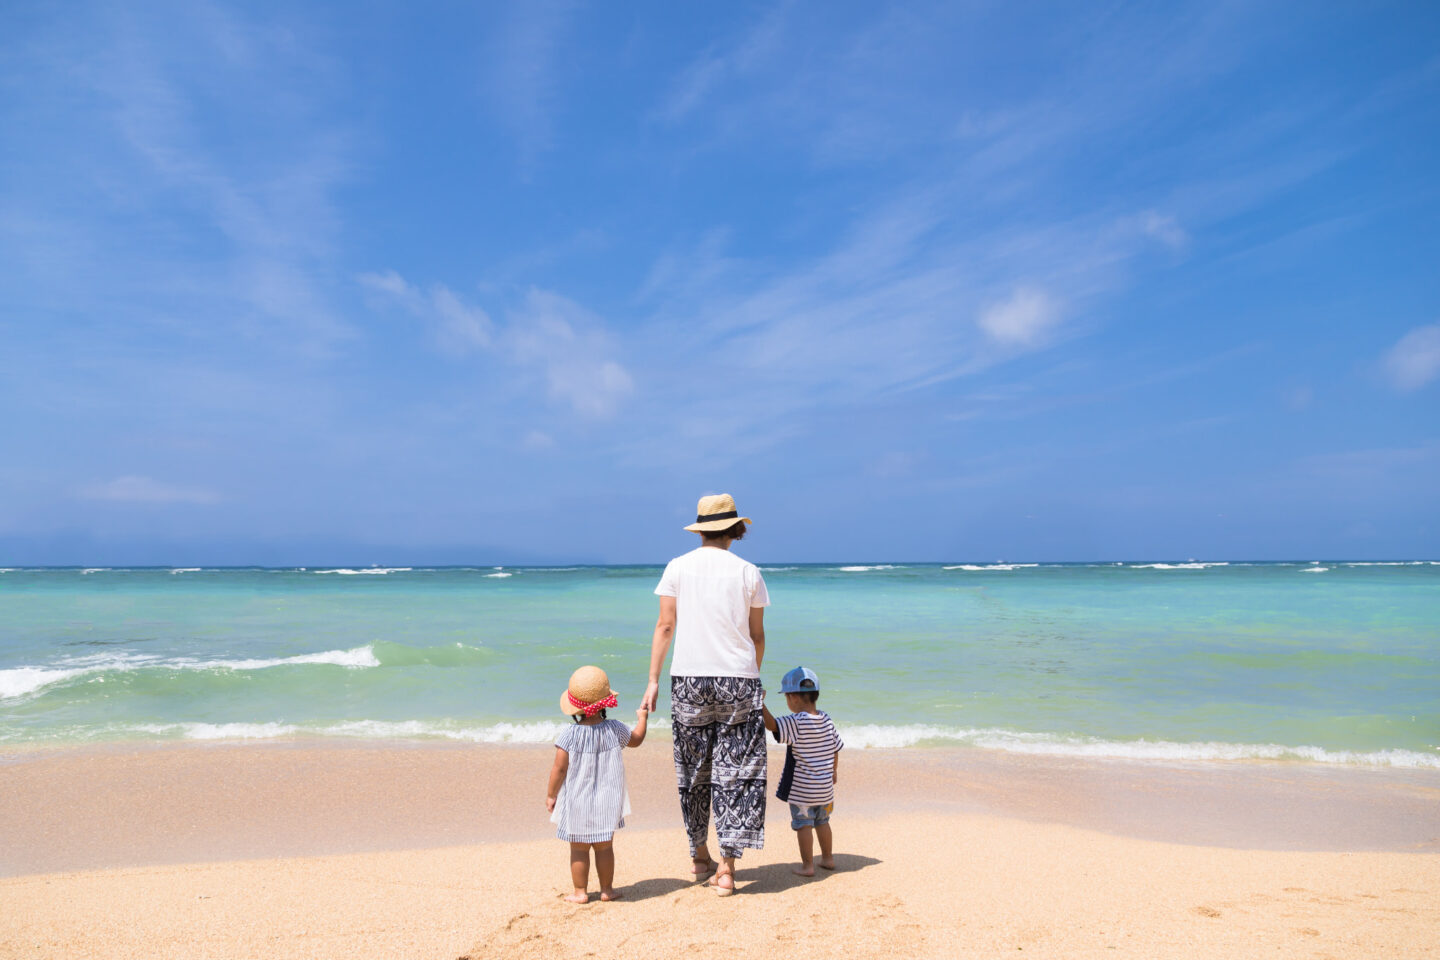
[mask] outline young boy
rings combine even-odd
[[[800,665],[783,676],[781,692],[785,694],[790,715],[776,718],[762,705],[764,725],[779,742],[787,744],[785,766],[776,794],[777,798],[788,803],[799,846],[802,863],[793,873],[806,877],[814,877],[813,840],[818,835],[821,853],[820,867],[834,870],[832,834],[829,822],[838,770],[838,753],[844,746],[828,714],[818,709],[819,684],[817,674]]]

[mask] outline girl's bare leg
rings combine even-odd
[[[835,865],[833,857],[832,834],[831,828],[828,822],[814,828],[819,841],[820,851],[819,866],[828,870],[835,870]]]
[[[618,899],[623,895],[614,891],[613,885],[615,862],[613,841],[606,841],[594,843],[595,859],[595,864],[600,886],[600,900],[605,901],[610,901]]]
[[[588,903],[588,881],[590,861],[590,844],[570,842],[570,866],[574,891],[564,898],[567,902],[578,903]],[[597,850],[597,862],[599,858]]]

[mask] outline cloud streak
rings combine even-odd
[[[466,303],[449,288],[441,284],[435,284],[427,291],[418,290],[392,269],[377,273],[361,273],[356,281],[369,291],[397,304],[427,325],[434,341],[441,351],[453,356],[461,356],[489,348],[492,344],[494,324],[484,309]]]
[[[1392,386],[1402,392],[1413,392],[1426,386],[1440,376],[1440,322],[1415,328],[1404,335],[1382,358],[1383,367]]]
[[[455,357],[485,352],[497,355],[515,369],[541,376],[547,397],[587,419],[611,418],[634,389],[633,377],[616,357],[616,345],[602,318],[572,300],[552,291],[532,286],[506,314],[506,323],[498,329],[484,309],[468,303],[448,287],[438,284],[423,292],[393,270],[358,275],[357,282],[367,290],[397,304],[427,324],[439,349]]]
[[[218,503],[221,499],[219,494],[210,490],[161,482],[145,476],[135,475],[126,475],[107,481],[85,485],[77,492],[77,496],[86,500],[138,504],[191,504],[206,505]]]

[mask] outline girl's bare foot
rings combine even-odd
[[[814,865],[802,863],[799,867],[793,869],[792,871],[795,875],[803,877],[813,877],[815,874]]]
[[[571,894],[567,895],[563,898],[565,902],[580,904],[588,903],[588,893],[581,891],[576,891]]]
[[[602,890],[600,894],[600,900],[603,902],[609,902],[623,898],[624,894],[613,890]]]
[[[708,859],[692,859],[692,872],[698,878],[707,876],[715,871],[718,866],[716,861]]]
[[[836,868],[833,856],[822,856],[818,861],[820,867],[827,870],[835,870]]]

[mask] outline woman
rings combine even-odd
[[[683,529],[701,534],[702,546],[669,562],[654,592],[660,597],[645,704],[651,711],[656,707],[661,672],[673,639],[674,653],[671,665],[672,728],[679,795],[696,877],[714,873],[711,883],[721,897],[733,894],[735,861],[746,848],[763,848],[766,789],[766,748],[759,672],[765,649],[763,613],[770,600],[759,568],[730,552],[731,543],[744,537],[749,518],[739,517],[732,497],[726,494],[700,498],[695,522]],[[711,858],[707,843],[712,806],[721,858],[719,865]]]

